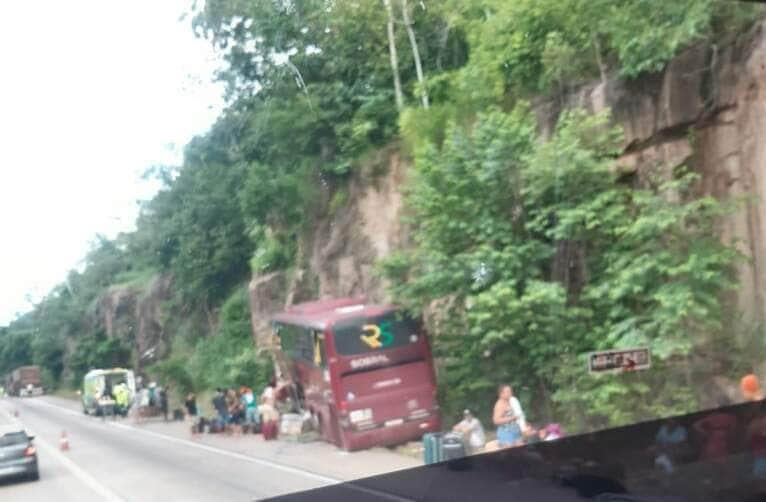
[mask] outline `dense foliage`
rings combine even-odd
[[[271,376],[273,369],[267,357],[258,353],[252,341],[250,318],[246,288],[238,287],[221,307],[219,332],[214,337],[203,337],[191,342],[183,337],[177,337],[171,356],[154,366],[153,371],[163,381],[172,382],[180,392],[185,392],[215,388],[219,386],[234,387],[244,384],[250,385],[257,389],[263,388]]]
[[[698,404],[684,372],[705,373],[690,368],[685,358],[721,334],[725,313],[721,294],[732,287],[734,251],[720,243],[713,231],[714,221],[728,209],[712,198],[694,196],[694,177],[680,169],[649,187],[635,187],[622,180],[614,164],[620,141],[620,131],[609,127],[606,115],[587,116],[577,111],[564,113],[552,138],[546,142],[536,140],[533,121],[522,105],[510,113],[495,110],[480,114],[471,131],[450,127],[443,148],[427,147],[416,157],[416,170],[409,194],[415,246],[384,261],[385,272],[394,280],[394,295],[418,311],[437,301],[432,313],[447,320],[436,324],[436,346],[445,358],[441,379],[455,407],[489,396],[499,381],[516,382],[526,388],[522,393],[540,414],[552,414],[555,409],[579,410],[568,421],[579,420],[578,426],[632,421],[662,412],[680,411]],[[608,383],[586,375],[578,380],[587,364],[580,356],[593,350],[647,345],[663,371],[636,377],[610,377]],[[614,394],[642,396],[634,406],[626,407]],[[663,376],[655,382],[647,382],[656,374]]]
[[[560,96],[584,81],[596,78],[634,78],[659,70],[684,47],[738,33],[761,12],[758,7],[719,0],[441,0],[332,0],[209,0],[193,14],[193,29],[222,52],[226,63],[217,76],[226,83],[228,105],[210,131],[187,144],[183,164],[152,170],[164,187],[142,207],[136,230],[113,241],[98,239],[80,271],[74,271],[31,311],[0,331],[0,374],[26,362],[43,365],[49,382],[76,381],[87,368],[102,361],[139,365],[182,390],[264,381],[271,369],[251,343],[245,283],[251,274],[288,269],[299,259],[298,239],[325,213],[341,211],[348,198],[345,187],[364,155],[400,139],[414,159],[416,174],[408,190],[415,247],[385,262],[395,298],[418,310],[427,306],[451,321],[438,323],[434,344],[444,363],[440,373],[446,409],[468,404],[485,410],[497,380],[508,379],[518,384],[540,414],[575,408],[571,421],[593,424],[613,423],[694,405],[697,395],[672,382],[694,379],[688,360],[720,337],[721,292],[731,286],[729,268],[734,254],[714,240],[711,226],[724,207],[711,199],[695,197],[695,176],[681,170],[660,176],[650,186],[635,186],[612,169],[620,138],[603,116],[564,115],[551,142],[542,143],[523,101],[535,95]],[[106,334],[96,306],[109,291],[129,290],[139,299],[150,294],[158,276],[171,278],[171,296],[161,300],[162,329],[167,337],[163,361],[145,361],[137,351],[133,328],[118,327]],[[672,377],[651,383],[641,376],[604,381],[582,378],[579,354],[593,348],[649,343]],[[614,395],[652,396],[631,412],[616,407]]]

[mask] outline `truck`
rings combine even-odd
[[[21,397],[42,395],[43,391],[39,366],[24,366],[15,369],[8,375],[6,384],[8,395]]]
[[[114,413],[123,415],[127,415],[128,410],[135,397],[136,391],[135,376],[132,370],[120,368],[113,368],[109,369],[95,369],[88,372],[83,379],[83,385],[81,393],[83,410],[85,414],[101,415]]]

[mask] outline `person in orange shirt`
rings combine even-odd
[[[753,374],[748,374],[741,379],[740,386],[742,394],[747,401],[758,401],[764,399],[764,396],[760,386],[759,380],[757,376]]]

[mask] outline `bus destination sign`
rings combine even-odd
[[[649,369],[651,365],[650,353],[649,348],[637,348],[633,349],[627,349],[593,352],[588,355],[588,366],[589,372],[593,374],[614,373],[618,373]]]

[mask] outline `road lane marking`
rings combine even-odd
[[[232,458],[249,462],[273,468],[319,481],[328,484],[342,483],[343,480],[318,474],[282,464],[211,446],[155,432],[116,422],[106,422],[109,426],[133,432],[138,432],[156,438],[218,454]]]
[[[73,461],[65,456],[41,437],[34,433],[33,429],[24,425],[17,419],[9,414],[4,408],[0,407],[0,414],[4,415],[11,423],[28,431],[31,435],[35,437],[34,441],[36,446],[45,451],[47,455],[54,458],[73,474],[73,475],[101,497],[104,502],[127,502],[126,500],[115,493],[99,482]]]
[[[375,489],[369,488],[355,484],[357,482],[343,480],[322,475],[263,459],[258,458],[179,438],[147,430],[116,422],[108,422],[108,425],[133,432],[139,432],[159,439],[200,449],[232,458],[253,463],[320,481],[328,485],[339,484],[352,490],[359,491],[372,495],[399,502],[416,502],[412,499],[398,496]]]
[[[340,484],[349,489],[380,497],[397,502],[415,502],[414,499],[403,497],[378,490],[359,485],[354,481],[348,481],[319,474],[280,463],[227,450],[204,444],[136,427],[118,422],[106,421],[107,425],[120,429],[143,434],[170,442],[190,447],[267,467],[322,482],[327,485]],[[83,418],[90,418],[70,409],[41,400],[36,400],[35,403],[59,410]]]
[[[250,462],[280,470],[312,479],[328,484],[333,484],[345,482],[341,479],[330,477],[264,459],[238,453],[208,445],[187,440],[117,422],[107,420],[102,422],[112,427],[133,432],[137,432],[166,441],[184,445],[236,459]],[[40,404],[72,415],[82,416],[70,409],[44,401],[36,401],[35,404]]]

